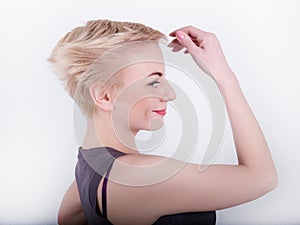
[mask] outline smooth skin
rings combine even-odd
[[[143,182],[147,178],[138,172],[139,166],[150,168],[152,177],[162,172],[150,165],[161,162],[165,157],[136,154],[130,154],[116,159],[110,175],[112,179],[108,183],[108,218],[113,224],[130,225],[151,224],[161,216],[169,214],[197,211],[205,211],[223,209],[247,202],[255,199],[274,189],[277,185],[277,173],[267,144],[263,134],[245,98],[235,75],[227,63],[216,35],[201,30],[191,26],[187,26],[174,31],[169,35],[176,38],[169,45],[175,52],[183,49],[192,56],[195,62],[215,80],[223,96],[230,121],[239,165],[211,165],[203,172],[199,172],[199,165],[188,163],[177,173],[162,182],[144,186],[132,186],[124,185],[111,181],[122,173],[132,182]],[[76,181],[74,181],[64,196],[58,215],[58,224],[87,224],[82,211]],[[102,182],[100,182],[98,192],[98,200],[101,210],[101,194]],[[168,159],[170,165],[176,164],[176,160]],[[125,170],[123,165],[129,165]]]

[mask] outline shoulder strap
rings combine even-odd
[[[108,177],[110,173],[113,163],[112,162],[108,169],[104,178],[103,184],[102,187],[102,213],[104,218],[107,219],[107,183]]]

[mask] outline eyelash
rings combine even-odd
[[[156,84],[159,84],[161,82],[156,81],[152,81],[154,82],[149,83],[149,85],[154,87],[156,87],[152,85]]]

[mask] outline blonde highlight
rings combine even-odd
[[[121,48],[127,44],[146,41],[158,41],[167,39],[165,35],[159,31],[139,23],[113,21],[109,20],[92,20],[94,21],[89,21],[83,26],[78,27],[67,33],[56,45],[52,51],[48,60],[53,66],[54,71],[58,76],[62,83],[68,93],[79,107],[85,116],[91,116],[94,110],[94,104],[89,91],[92,84],[97,82],[104,83],[114,90],[118,87],[118,77],[110,77],[111,74],[99,73],[91,72],[89,69],[94,62],[100,58],[103,59],[102,65],[112,63],[108,61],[106,63],[104,58],[116,49]]]

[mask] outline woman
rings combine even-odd
[[[55,47],[50,58],[57,72],[65,83],[67,91],[81,109],[87,120],[87,131],[83,142],[79,149],[75,180],[65,194],[58,215],[59,224],[128,224],[132,225],[153,224],[215,224],[215,210],[227,208],[253,200],[274,189],[277,184],[277,173],[268,147],[262,132],[241,90],[235,75],[227,63],[216,36],[191,26],[180,28],[169,35],[175,39],[168,45],[176,52],[185,48],[185,52],[191,54],[195,62],[213,78],[222,93],[232,128],[238,161],[238,165],[212,165],[200,174],[198,170],[199,165],[188,163],[175,173],[171,172],[181,161],[160,156],[138,154],[134,139],[139,130],[156,130],[162,126],[168,102],[176,99],[176,94],[165,78],[162,54],[158,45],[159,41],[166,38],[161,32],[137,23],[126,23],[105,20],[89,21],[85,26],[79,27],[68,33]]]

